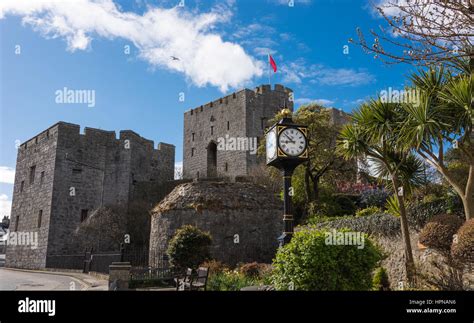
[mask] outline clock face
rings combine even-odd
[[[298,156],[303,153],[306,146],[306,139],[302,132],[298,129],[294,128],[287,128],[280,133],[279,140],[279,146],[283,152],[290,156]]]
[[[276,156],[277,147],[276,130],[277,129],[273,129],[267,134],[266,143],[266,149],[267,161],[271,160],[272,159]]]

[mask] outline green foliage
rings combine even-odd
[[[400,232],[400,220],[391,214],[381,213],[372,215],[360,217],[349,216],[345,217],[321,218],[313,221],[318,229],[338,229],[347,228],[353,231],[359,231],[371,235],[375,235],[388,236],[392,237],[398,235]]]
[[[354,202],[354,197],[351,195],[339,194],[335,194],[332,199],[328,199],[320,205],[320,214],[325,214],[328,216],[337,216],[354,215],[357,208]]]
[[[453,242],[451,249],[451,253],[454,259],[466,264],[474,264],[474,219],[470,219],[465,222],[460,228],[457,233],[456,241]]]
[[[424,196],[422,200],[423,203],[430,203],[438,201],[442,198],[440,197],[435,194],[428,194]]]
[[[356,211],[356,215],[357,217],[362,216],[369,216],[375,214],[382,213],[382,209],[376,206],[372,206],[364,209],[360,209]]]
[[[373,206],[377,207],[382,208],[385,206],[386,201],[390,194],[385,190],[379,189],[375,189],[373,190],[367,190],[361,193],[360,200],[361,205],[365,207],[369,207]]]
[[[412,202],[408,210],[408,221],[411,227],[415,229],[419,230],[424,227],[427,222],[435,216],[441,214],[445,213],[454,214],[462,218],[462,204],[459,197],[456,195],[450,195],[440,199],[428,203],[418,202]]]
[[[209,269],[209,275],[217,274],[230,269],[229,268],[226,264],[225,264],[219,261],[213,259],[204,262],[198,267],[204,267]]]
[[[450,214],[442,214],[435,217],[427,223],[420,233],[419,242],[431,248],[437,249],[441,251],[446,251],[450,249],[453,239],[453,235],[456,233],[463,223],[463,221],[458,217],[454,215]]]
[[[306,227],[295,233],[290,243],[279,249],[273,263],[272,280],[277,290],[369,290],[372,286],[372,272],[381,257],[380,251],[365,234],[365,245],[363,249],[359,249],[354,245],[326,245],[327,230],[318,230],[313,227]],[[349,232],[344,229],[337,232]]]
[[[178,229],[173,237],[170,241],[168,246],[167,253],[169,255],[170,265],[178,270],[184,270],[188,268],[196,269],[199,265],[210,258],[210,252],[209,248],[212,243],[212,239],[209,233],[206,233],[191,225],[185,225]]]
[[[390,290],[390,284],[388,275],[384,267],[379,267],[376,271],[373,278],[373,289],[379,291],[386,291]]]
[[[236,271],[232,271],[228,270],[214,275],[209,276],[207,287],[207,290],[212,291],[238,291],[244,287],[258,285],[258,280],[254,278],[246,276]]]
[[[399,217],[401,213],[400,212],[400,204],[398,199],[396,195],[391,195],[387,200],[386,206],[385,207],[388,213],[393,215]]]
[[[253,263],[248,263],[241,265],[238,269],[239,273],[243,274],[244,276],[254,278],[258,278],[260,279],[265,277],[271,270],[271,266],[267,264],[262,263],[252,262]]]

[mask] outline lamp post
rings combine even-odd
[[[291,240],[293,233],[293,217],[291,196],[290,191],[292,191],[291,180],[294,170],[298,165],[308,160],[308,131],[306,126],[294,124],[291,118],[292,112],[285,108],[282,112],[284,117],[278,122],[269,128],[266,134],[266,153],[267,165],[276,167],[282,171],[283,179],[284,213],[283,217],[284,227],[283,233],[278,239],[280,246],[287,244]]]

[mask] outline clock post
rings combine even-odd
[[[308,131],[306,126],[294,124],[291,118],[291,111],[284,108],[283,113],[284,117],[278,122],[269,128],[266,134],[266,157],[268,166],[273,166],[281,170],[283,176],[284,216],[283,214],[284,229],[283,233],[278,239],[281,247],[291,241],[293,233],[293,217],[291,196],[290,191],[292,191],[291,180],[294,170],[298,165],[308,160]]]

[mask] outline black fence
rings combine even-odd
[[[79,254],[69,254],[47,255],[46,268],[70,269],[81,270],[86,273],[90,271],[108,274],[110,265],[114,262],[130,262],[132,267],[132,271],[137,272],[144,273],[148,271],[155,276],[153,273],[159,271],[165,273],[169,270],[169,264],[168,257],[164,251],[159,250],[155,250],[150,254],[148,247],[131,247],[123,246],[117,251],[101,251],[87,250],[83,253]]]

